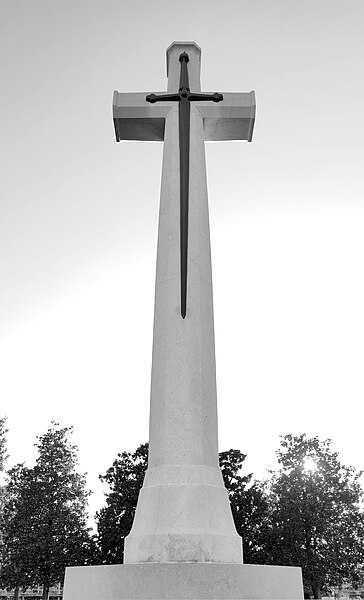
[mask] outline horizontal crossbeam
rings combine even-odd
[[[214,141],[245,140],[250,142],[252,139],[256,109],[255,94],[253,91],[245,93],[223,93],[224,100],[216,105],[204,102],[194,102],[193,106],[197,107],[203,119],[204,137],[205,141]]]
[[[203,101],[194,100],[191,109],[197,107],[203,118],[204,134],[205,141],[252,140],[255,117],[255,92],[239,93],[228,93],[224,92],[222,101],[217,104]],[[154,104],[146,102],[146,93],[122,93],[114,92],[113,113],[116,137],[117,141],[128,140],[163,141],[164,137],[165,117],[175,107],[174,103],[158,101]],[[192,92],[193,97],[198,95]]]
[[[115,90],[113,98],[113,115],[116,138],[118,142],[124,140],[164,141],[165,118],[173,106],[169,102],[159,102],[154,105],[146,102],[146,93],[120,93]]]

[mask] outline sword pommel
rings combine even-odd
[[[220,93],[215,92],[213,95],[212,99],[215,103],[219,102],[223,100],[223,95]]]
[[[184,52],[180,54],[179,59],[180,62],[189,62],[189,57],[187,53],[185,52]]]
[[[150,94],[146,96],[146,101],[151,103],[155,103],[157,100],[157,96],[153,93]]]

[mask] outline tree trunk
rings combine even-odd
[[[14,600],[18,600],[19,598],[19,589],[20,589],[18,585],[14,590],[13,600],[14,598]]]
[[[49,585],[48,583],[44,583],[43,586],[42,596],[42,600],[48,600],[49,594]]]
[[[319,583],[315,583],[313,584],[312,585],[312,590],[314,595],[314,599],[321,599],[321,592],[320,585]]]

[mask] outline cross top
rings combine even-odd
[[[174,42],[167,48],[166,53],[167,73],[168,83],[167,92],[173,92],[179,88],[180,70],[180,56],[187,53],[189,65],[188,67],[190,80],[190,89],[197,93],[201,91],[200,77],[201,71],[201,50],[199,46],[193,42]]]

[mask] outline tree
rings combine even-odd
[[[148,443],[139,446],[134,453],[121,452],[103,477],[99,478],[110,486],[110,491],[106,497],[106,505],[96,515],[98,534],[98,545],[100,553],[100,562],[107,564],[123,563],[124,540],[131,530],[139,493],[143,483],[144,477],[148,464]],[[251,484],[252,474],[242,477],[238,474],[245,457],[238,449],[220,453],[220,464],[224,481],[228,491],[234,519],[238,532],[243,535],[245,560],[249,562],[264,562],[262,539],[266,525],[268,504],[262,490],[258,484]]]
[[[32,521],[29,517],[34,508],[35,497],[33,492],[34,482],[31,469],[27,469],[23,464],[18,464],[7,472],[7,483],[3,510],[1,516],[1,523],[0,572],[0,587],[15,590],[13,598],[18,598],[20,589],[33,584],[30,568],[30,542],[36,535]]]
[[[3,566],[0,576],[7,587],[37,585],[43,585],[43,599],[47,600],[50,586],[63,580],[65,567],[77,564],[85,564],[89,560],[92,543],[86,523],[86,509],[88,494],[85,489],[85,476],[76,472],[77,458],[77,448],[68,440],[73,428],[59,428],[57,423],[52,423],[52,427],[42,436],[37,439],[38,456],[34,468],[28,469],[21,465],[10,471],[7,497],[5,503],[3,528],[5,549]]]
[[[237,532],[242,538],[244,563],[265,564],[267,560],[266,541],[269,528],[269,503],[263,487],[258,481],[252,482],[253,473],[242,476],[238,474],[247,455],[234,448],[219,454],[219,460],[225,485],[228,492],[232,513]]]
[[[97,540],[99,551],[99,562],[103,564],[116,564],[123,563],[124,551],[124,539],[129,534],[132,525],[140,489],[141,489],[148,464],[148,443],[139,446],[134,453],[121,452],[103,477],[99,476],[100,480],[107,483],[111,489],[106,498],[106,505],[96,515],[98,535]]]
[[[270,484],[271,496],[271,530],[269,538],[269,551],[271,564],[294,565],[301,566],[306,590],[311,590],[315,598],[320,598],[323,591],[329,591],[332,586],[341,586],[344,582],[356,587],[360,582],[364,559],[364,521],[361,503],[363,493],[358,480],[362,473],[340,464],[337,453],[331,450],[331,440],[319,441],[318,437],[308,438],[303,434],[296,437],[288,435],[282,437],[281,446],[277,453],[281,469],[276,473],[271,473],[272,477]]]
[[[8,431],[5,426],[6,421],[8,417],[0,418],[0,475],[4,470],[6,461],[8,457],[7,452],[6,444],[7,440],[6,435]],[[5,491],[5,486],[2,485],[2,481],[0,481],[0,519],[1,519],[4,507]],[[2,541],[1,526],[0,529],[0,549],[1,547]]]
[[[6,442],[6,435],[8,431],[5,426],[6,421],[8,417],[2,417],[4,418],[0,418],[0,473],[4,470],[5,464],[8,457],[7,453]]]
[[[57,423],[52,423],[53,427],[39,438],[39,443],[35,444],[38,449],[39,453],[34,470],[39,506],[35,515],[37,530],[37,538],[33,546],[33,565],[36,576],[37,582],[43,586],[43,600],[47,599],[50,586],[63,579],[65,567],[77,564],[84,564],[87,560],[90,544],[89,530],[86,524],[87,517],[86,508],[89,494],[86,490],[85,476],[76,472],[77,458],[77,448],[69,442],[68,436],[73,432],[73,427],[57,429]]]

